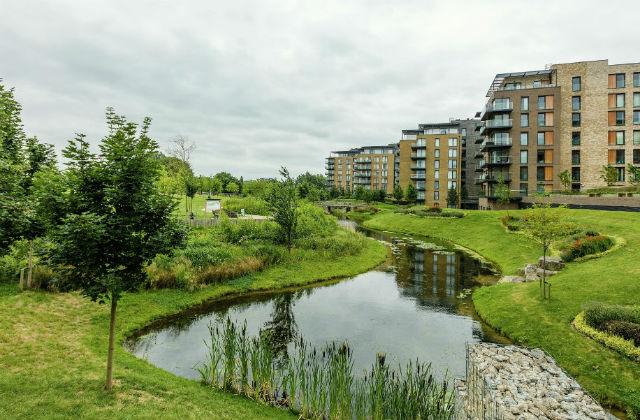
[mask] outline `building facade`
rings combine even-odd
[[[359,186],[372,190],[382,190],[391,194],[397,181],[396,173],[398,148],[397,144],[390,144],[385,146],[368,146],[342,151],[333,151],[326,160],[325,166],[328,188],[334,187],[352,192]]]
[[[497,74],[487,94],[489,100],[480,115],[483,124],[479,131],[482,143],[482,156],[476,163],[476,184],[482,185],[483,193],[479,204],[480,208],[496,208],[496,185],[503,180],[515,197],[564,189],[559,174],[566,170],[571,176],[571,188],[577,190],[606,186],[600,175],[603,166],[610,164],[615,167],[618,185],[629,185],[626,164],[640,164],[640,64],[609,65],[607,60],[552,65],[545,70]]]

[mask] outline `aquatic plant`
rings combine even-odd
[[[347,342],[339,343],[328,343],[321,348],[311,347],[302,337],[293,341],[293,351],[276,355],[270,336],[265,330],[252,338],[247,337],[245,321],[240,329],[227,317],[221,330],[211,322],[209,326],[210,337],[205,342],[208,352],[206,360],[194,367],[200,372],[202,382],[213,387],[233,392],[274,405],[286,407],[306,419],[451,419],[453,414],[453,395],[448,389],[446,376],[442,382],[434,378],[430,364],[421,363],[417,360],[395,369],[390,366],[384,353],[378,353],[374,364],[360,376],[354,373],[353,351]]]

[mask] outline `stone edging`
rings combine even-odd
[[[597,342],[637,362],[640,362],[640,347],[635,346],[632,340],[627,340],[621,337],[606,333],[596,329],[587,324],[584,318],[586,313],[582,311],[574,318],[573,325],[576,330]]]

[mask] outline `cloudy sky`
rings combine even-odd
[[[171,138],[183,134],[198,145],[192,161],[196,173],[207,174],[226,171],[249,178],[276,175],[280,164],[294,172],[324,173],[324,157],[332,150],[398,141],[401,129],[415,127],[418,123],[446,121],[450,117],[471,117],[484,103],[486,91],[495,73],[542,69],[546,64],[609,58],[610,63],[640,62],[640,1],[506,1],[319,1],[226,1],[208,0],[186,1],[57,1],[6,0],[2,1],[0,25],[0,76],[6,86],[15,86],[27,133],[62,148],[76,132],[84,132],[94,144],[105,134],[104,111],[108,105],[137,122],[147,115],[153,118],[152,135],[165,150]]]

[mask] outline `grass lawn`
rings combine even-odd
[[[103,391],[108,337],[109,315],[108,305],[95,304],[75,293],[19,292],[16,286],[0,285],[0,419],[27,418],[118,418],[196,418],[219,419],[260,418],[296,418],[285,411],[254,402],[246,398],[213,390],[193,381],[181,378],[155,367],[125,351],[121,345],[127,336],[156,319],[207,300],[231,294],[301,285],[322,280],[354,275],[374,267],[387,257],[386,247],[370,239],[360,255],[329,259],[319,258],[276,266],[254,275],[242,277],[219,285],[209,286],[194,292],[179,290],[147,291],[125,295],[118,305],[114,376],[114,385],[111,391]]]
[[[570,323],[581,310],[581,305],[590,301],[597,301],[627,305],[640,303],[640,259],[637,254],[640,247],[640,213],[581,210],[570,210],[571,220],[603,234],[618,236],[626,239],[627,245],[598,259],[572,263],[549,281],[553,284],[551,303],[539,299],[538,283],[503,284],[478,289],[473,297],[477,312],[494,328],[520,345],[542,347],[555,357],[557,361],[603,404],[640,413],[640,364],[606,348],[574,330]],[[507,212],[499,211],[491,212],[469,211],[463,219],[432,219],[384,212],[365,222],[366,227],[425,235],[448,239],[474,250],[496,263],[505,274],[515,274],[517,268],[528,262],[535,262],[542,252],[522,235],[506,232],[499,220]],[[512,214],[520,214],[525,211],[511,211]]]

